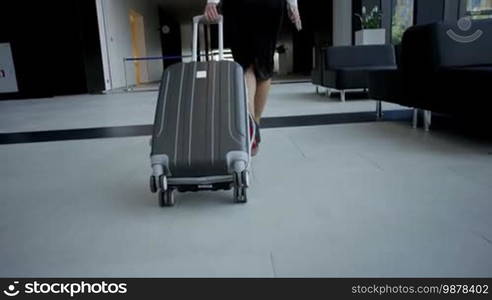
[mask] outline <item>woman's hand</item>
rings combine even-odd
[[[205,17],[208,22],[214,22],[218,20],[220,16],[219,15],[217,7],[217,4],[213,3],[210,3],[206,5],[206,6],[204,14]]]
[[[298,31],[302,30],[302,23],[299,11],[297,6],[289,5],[288,10],[288,15],[291,21],[296,27]]]

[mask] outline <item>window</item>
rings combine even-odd
[[[481,19],[492,18],[492,0],[467,0],[466,7],[466,16],[470,16],[474,19]]]
[[[393,0],[392,26],[391,30],[392,42],[394,44],[398,44],[402,42],[403,35],[406,30],[413,25],[414,17],[414,0]]]

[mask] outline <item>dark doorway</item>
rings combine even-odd
[[[175,18],[168,14],[161,8],[159,9],[160,27],[161,45],[163,57],[165,57],[164,62],[164,69],[176,63],[182,62],[181,56],[182,54],[182,50],[181,29],[180,24]]]
[[[10,43],[17,77],[19,92],[15,93],[0,94],[1,99],[37,98],[102,91],[104,87],[104,81],[95,1],[86,1],[82,0],[70,1],[55,0],[51,1],[34,1],[30,2],[9,0],[2,2],[2,11],[8,12],[0,20],[0,42]]]
[[[293,69],[296,74],[310,75],[313,67],[313,49],[326,46],[331,45],[332,41],[332,22],[333,18],[332,13],[332,1],[322,1],[300,0],[298,4],[303,23],[303,31],[297,32],[294,26],[290,25],[294,32],[293,37],[294,56]],[[287,16],[285,22],[290,22]]]

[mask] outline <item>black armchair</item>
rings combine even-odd
[[[401,64],[397,70],[371,72],[369,76],[370,96],[374,99],[400,104],[415,108],[415,118],[419,109],[426,111],[424,124],[427,130],[430,125],[431,112],[465,116],[476,116],[483,113],[488,114],[492,108],[489,85],[492,81],[492,20],[473,21],[471,29],[467,32],[463,32],[456,23],[437,23],[412,27],[404,34],[401,55]]]
[[[342,101],[346,100],[346,91],[357,89],[366,89],[369,87],[368,80],[368,72],[374,70],[395,70],[396,66],[395,51],[393,46],[389,45],[370,45],[368,46],[354,46],[332,47],[326,49],[323,76],[322,78],[324,87],[328,88],[328,91],[336,90],[340,91]]]

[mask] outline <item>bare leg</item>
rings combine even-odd
[[[248,101],[249,111],[252,117],[255,118],[255,101],[257,90],[257,81],[253,66],[250,66],[245,72],[245,77],[248,94]],[[257,145],[252,147],[251,154],[252,156],[256,156],[258,152],[258,147],[255,139],[253,146],[254,145],[256,144]],[[251,126],[249,130],[253,128]]]
[[[268,96],[271,85],[271,79],[267,79],[269,80],[259,81],[257,82],[257,86],[254,104],[255,112],[255,118],[258,123],[260,123],[261,118],[263,114],[267,101]]]
[[[255,117],[255,96],[257,92],[257,82],[253,67],[251,67],[246,70],[245,74],[246,82],[248,93],[248,101],[250,113]]]

